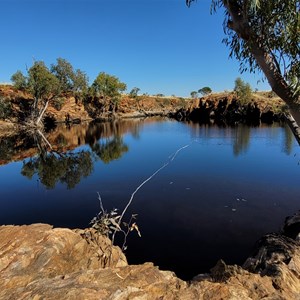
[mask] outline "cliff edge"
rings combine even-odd
[[[168,271],[162,271],[151,263],[147,263],[140,265],[128,265],[126,258],[119,248],[111,245],[110,240],[97,234],[93,229],[78,230],[72,230],[65,228],[55,228],[46,224],[37,224],[18,226],[0,226],[0,299],[105,299],[166,299],[212,299],[300,299],[300,214],[287,218],[281,233],[267,235],[257,242],[252,256],[248,258],[243,267],[226,265],[221,259],[209,274],[200,274],[188,283],[176,277],[175,273]]]

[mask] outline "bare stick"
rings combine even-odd
[[[118,224],[120,225],[125,213],[131,204],[133,200],[136,193],[149,181],[162,170],[172,162],[180,151],[188,147],[191,144],[189,144],[180,148],[173,154],[169,156],[169,160],[166,162],[157,170],[149,177],[140,184],[135,190],[132,194],[120,217],[119,220]],[[116,235],[116,230],[115,230],[112,237],[112,243],[114,243],[115,233]]]
[[[100,203],[100,208],[103,214],[105,213],[102,201],[101,197],[99,193],[100,192],[97,192],[99,201]]]

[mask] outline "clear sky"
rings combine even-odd
[[[26,66],[31,67],[33,60],[43,60],[48,67],[59,57],[66,59],[75,67],[86,72],[91,84],[99,72],[105,72],[114,75],[127,84],[128,92],[134,87],[140,87],[141,93],[189,96],[191,91],[207,86],[211,87],[214,91],[233,90],[234,80],[239,76],[251,85],[253,89],[270,90],[267,82],[256,84],[262,78],[262,74],[239,74],[239,66],[237,60],[228,58],[229,50],[222,42],[224,35],[222,26],[223,20],[223,11],[210,15],[210,0],[199,0],[188,9],[185,4],[185,0],[0,0],[1,9],[0,24],[1,45],[0,50],[0,82],[9,82],[12,74],[19,70],[26,72]]]

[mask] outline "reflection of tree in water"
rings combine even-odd
[[[283,151],[285,154],[290,155],[292,151],[293,148],[294,136],[288,124],[285,124],[284,127],[284,140]]]
[[[45,155],[41,155],[34,158],[30,158],[29,162],[24,162],[21,172],[22,175],[30,179],[36,174],[39,178],[41,182],[46,188],[51,189],[55,187],[58,182],[65,183],[68,189],[74,188],[78,184],[82,178],[89,176],[93,169],[93,164],[90,152],[82,151],[81,152],[68,154],[59,154],[50,152]]]
[[[114,121],[109,123],[102,123],[90,122],[89,129],[86,134],[85,140],[90,146],[92,150],[97,156],[101,160],[105,163],[109,163],[113,160],[116,160],[122,157],[122,155],[128,151],[128,146],[124,142],[122,136],[127,128],[132,129],[132,124],[130,121],[128,124],[125,122],[118,122]],[[124,126],[126,123],[128,127]]]
[[[240,125],[236,128],[235,135],[236,133],[233,146],[233,152],[235,156],[237,156],[241,154],[246,152],[248,150],[250,142],[250,126]]]
[[[14,154],[15,138],[14,136],[12,137],[0,139],[0,160],[7,161],[9,161],[13,155]]]
[[[107,139],[104,141],[101,140],[91,146],[91,147],[93,151],[104,163],[108,163],[114,160],[118,159],[123,156],[122,155],[128,151],[128,147],[124,142],[122,138],[123,137],[115,136],[111,139]]]
[[[13,157],[19,156],[17,155],[22,155],[23,151],[25,151],[31,148],[34,141],[32,136],[29,136],[23,133],[19,133],[18,135],[14,135],[6,137],[1,137],[0,140],[0,161],[6,162],[7,163],[13,160],[17,160]]]

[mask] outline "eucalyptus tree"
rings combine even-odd
[[[224,43],[230,48],[230,57],[235,56],[240,63],[240,72],[248,71],[253,72],[258,71],[262,71],[269,83],[273,91],[288,104],[295,119],[300,123],[299,103],[300,87],[300,20],[299,16],[300,4],[300,0],[212,0],[212,11],[215,11],[219,8],[225,8],[225,17],[223,25],[226,36]],[[188,6],[196,0],[185,0]]]
[[[104,72],[101,72],[96,78],[93,83],[91,87],[91,91],[95,96],[103,98],[105,103],[108,104],[112,105],[112,107],[113,113],[120,99],[121,95],[122,92],[126,90],[127,87],[125,83],[121,82],[116,76],[110,75]]]
[[[56,64],[51,64],[51,71],[57,78],[59,80],[61,92],[67,93],[68,92],[72,92],[75,97],[81,99],[87,91],[88,87],[88,78],[85,72],[79,69],[74,70],[73,66],[67,60],[62,58],[58,58]]]
[[[136,98],[137,97],[140,90],[140,88],[136,87],[132,88],[133,89],[129,92],[129,96],[132,98]]]
[[[193,91],[189,94],[192,96],[190,97],[194,99],[197,98],[198,94],[197,91]]]
[[[56,76],[59,81],[61,90],[64,92],[67,92],[72,90],[73,82],[73,76],[74,72],[73,67],[68,61],[62,58],[57,58],[57,63],[51,65],[51,72]]]
[[[52,74],[42,61],[36,61],[33,65],[28,71],[28,89],[33,96],[34,100],[32,108],[32,117],[35,125],[39,125],[46,110],[50,101],[57,97],[60,93],[60,87],[58,79]]]
[[[252,89],[249,83],[244,82],[239,76],[237,79],[236,77],[235,83],[234,90],[239,98],[240,102],[245,104],[251,100],[252,93]]]
[[[198,93],[202,94],[204,96],[209,94],[212,93],[212,89],[209,87],[206,86],[198,90]]]
[[[15,88],[21,90],[26,90],[27,86],[27,79],[19,69],[18,71],[11,76],[11,79],[14,84]]]
[[[32,66],[27,71],[27,76],[23,75],[22,71],[18,71],[12,75],[11,79],[15,87],[19,89],[28,91],[33,97],[33,102],[31,110],[31,121],[26,123],[29,125],[38,126],[39,125],[48,106],[49,102],[57,97],[62,93],[71,92],[77,100],[82,98],[88,90],[88,78],[86,74],[79,69],[74,70],[73,66],[69,62],[59,57],[56,64],[52,64],[50,70],[48,69],[43,61],[35,61]]]

